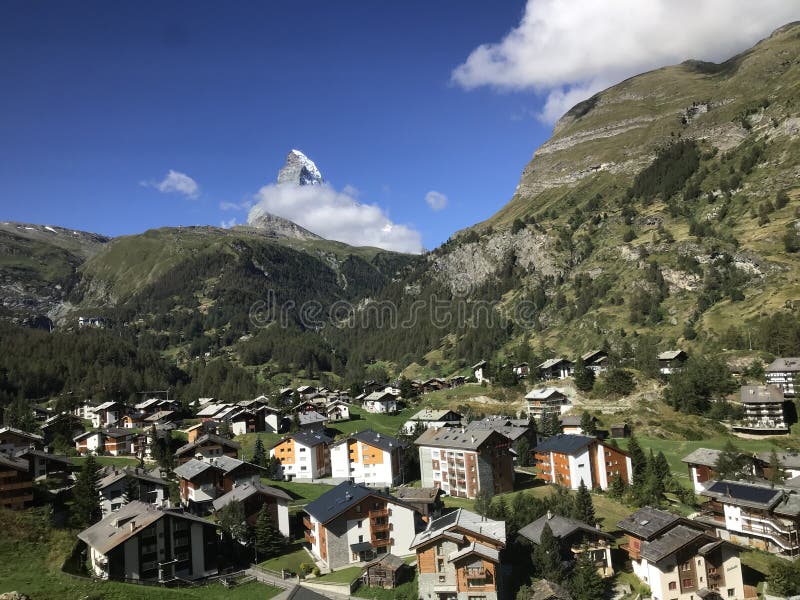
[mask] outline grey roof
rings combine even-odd
[[[454,562],[459,559],[470,555],[475,554],[494,562],[499,562],[499,550],[478,542],[471,542],[470,544],[450,554],[448,558],[448,562]]]
[[[121,428],[109,428],[102,431],[102,432],[106,437],[115,438],[119,438],[132,437],[140,434],[138,432],[134,432],[129,429]]]
[[[458,528],[466,530],[484,538],[492,540],[501,545],[505,545],[506,537],[505,521],[496,521],[460,508],[429,522],[426,529],[415,536],[410,547],[414,548],[442,535],[448,534],[454,529]]]
[[[127,477],[130,477],[156,485],[162,486],[166,488],[170,484],[165,480],[160,478],[147,472],[142,469],[127,467],[121,469],[113,467],[107,467],[102,471],[101,478],[98,483],[98,489],[102,490],[111,485]]]
[[[460,449],[472,450],[476,450],[494,435],[505,437],[502,433],[498,432],[493,429],[480,429],[468,430],[455,427],[435,429],[428,429],[419,436],[414,442],[417,446],[431,446]]]
[[[156,421],[172,416],[176,414],[175,411],[169,410],[161,410],[148,417],[144,419],[145,421],[152,422]]]
[[[206,520],[181,512],[167,510],[139,501],[131,501],[115,512],[111,513],[97,523],[79,533],[77,537],[101,554],[106,554],[115,547],[138,534],[148,526],[157,521],[166,515],[201,523],[208,526],[217,526]],[[134,527],[129,527],[132,522]]]
[[[19,471],[23,471],[27,472],[29,469],[29,461],[19,458],[13,458],[3,453],[0,453],[0,465]]]
[[[20,458],[31,456],[42,458],[48,461],[59,462],[67,466],[73,466],[74,464],[68,456],[62,455],[56,455],[36,449],[27,449],[16,452],[15,457]]]
[[[594,358],[596,360],[594,362],[598,360],[604,359],[607,357],[607,353],[603,350],[592,350],[581,355],[581,359],[585,362],[587,362]]]
[[[565,434],[559,434],[550,437],[538,445],[533,449],[537,452],[553,452],[570,455],[576,453],[597,440],[597,438],[588,436]]]
[[[566,398],[565,394],[552,387],[546,387],[532,390],[526,394],[525,398],[529,400],[544,400],[549,398],[553,396],[560,396]]]
[[[562,426],[580,426],[582,421],[582,417],[577,415],[564,415],[559,418],[559,420]]]
[[[529,424],[527,420],[515,420],[498,417],[488,417],[483,419],[471,422],[466,425],[467,432],[473,431],[486,430],[496,431],[513,441],[515,441],[529,432]]]
[[[40,435],[35,434],[31,433],[12,427],[2,427],[0,430],[0,434],[9,433],[15,434],[22,437],[37,441],[43,441],[44,438]]]
[[[405,561],[401,558],[391,553],[388,553],[377,559],[364,565],[364,569],[379,565],[383,566],[392,570],[398,570],[406,565]]]
[[[698,448],[683,458],[682,462],[689,464],[693,464],[711,467],[715,466],[722,452],[721,450],[705,448]]]
[[[706,538],[713,540],[712,538],[703,532],[683,524],[679,524],[670,530],[653,540],[642,544],[641,551],[641,556],[652,563],[656,563],[671,555],[692,542]]]
[[[213,501],[213,506],[215,511],[219,510],[228,504],[233,501],[243,501],[257,494],[268,496],[289,502],[292,498],[284,491],[278,488],[264,485],[260,483],[251,483],[253,482],[233,486],[231,490]]]
[[[338,485],[307,505],[304,510],[324,525],[368,496],[374,496],[382,498],[396,504],[402,504],[399,500],[384,492],[346,481]]]
[[[194,441],[196,442],[189,443],[182,446],[176,450],[175,455],[178,456],[185,454],[191,451],[207,442],[212,442],[238,450],[240,447],[240,443],[212,434],[205,434]]]
[[[742,386],[740,390],[740,399],[743,404],[784,403],[784,394],[782,389],[775,385],[767,385],[765,386]]]
[[[569,536],[577,532],[582,532],[590,534],[596,537],[600,537],[612,540],[612,536],[596,528],[581,521],[559,515],[548,514],[543,516],[520,529],[519,534],[535,544],[539,543],[544,525],[547,524],[550,528],[554,537],[561,539]]]
[[[800,469],[800,452],[794,451],[787,452],[775,452],[782,467],[795,470]],[[771,456],[771,451],[765,451],[757,454],[757,458],[765,463],[769,463]]]
[[[382,402],[385,401],[396,401],[398,397],[388,391],[382,390],[384,391],[376,391],[371,393],[365,397],[364,401]]]
[[[391,452],[398,448],[404,448],[408,446],[408,443],[388,435],[381,434],[370,429],[361,431],[345,437],[333,445],[337,446],[347,442],[352,439],[359,441],[373,447],[375,447],[387,452]]]
[[[302,412],[298,414],[298,419],[301,426],[305,425],[309,425],[317,423],[324,423],[328,421],[327,417],[315,411],[310,411],[306,412]]]
[[[787,357],[783,358],[778,358],[768,365],[765,370],[767,373],[772,372],[796,372],[800,371],[800,358],[796,357]]]
[[[658,360],[664,361],[665,360],[673,360],[686,353],[682,350],[670,350],[659,353]]]
[[[423,501],[432,502],[441,494],[441,490],[439,488],[431,487],[400,487],[395,490],[395,496],[399,499],[409,502],[416,502]]]
[[[212,468],[212,464],[202,461],[193,458],[185,463],[175,468],[174,472],[177,477],[191,481],[194,478],[207,470]]]
[[[448,420],[453,420],[460,421],[462,417],[460,414],[448,409],[432,409],[428,408],[419,411],[408,420],[413,421],[430,421],[434,422],[443,420],[446,415],[453,414],[458,418]]]
[[[480,361],[471,367],[471,371],[472,369],[473,371],[477,369],[487,365],[488,364],[487,361],[483,360]]]
[[[530,600],[574,600],[569,592],[562,586],[548,580],[542,579],[532,583],[530,589],[531,591]]]
[[[617,526],[626,533],[630,533],[636,537],[647,540],[652,538],[661,532],[677,523],[682,519],[678,516],[666,511],[654,508],[648,506],[640,509],[619,522]]]
[[[329,444],[334,440],[323,433],[316,431],[299,431],[297,432],[282,438],[272,446],[273,448],[287,439],[291,438],[295,440],[295,442],[308,447],[315,447],[320,444]]]
[[[555,358],[549,359],[541,363],[538,368],[543,370],[551,368],[563,362],[570,364],[572,364],[572,361],[562,357]]]

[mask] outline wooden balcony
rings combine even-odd
[[[373,547],[379,547],[383,546],[394,545],[394,539],[389,537],[385,538],[379,538],[372,536],[370,542]]]
[[[369,511],[368,515],[371,520],[377,518],[384,517],[388,518],[391,514],[391,510],[387,508],[386,509],[374,510]]]
[[[467,579],[484,579],[486,576],[486,571],[485,567],[481,566],[482,567],[469,567],[465,568],[465,575]]]
[[[310,544],[314,545],[316,542],[316,540],[314,536],[311,531],[305,531],[304,533],[304,537]]]
[[[304,517],[302,521],[303,523],[304,528],[308,530],[313,530],[314,528],[311,523],[308,517]]]

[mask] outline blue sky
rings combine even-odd
[[[710,41],[707,27],[666,53],[651,52],[636,64],[612,53],[589,74],[560,59],[565,49],[541,43],[555,37],[581,55],[581,19],[572,27],[547,30],[580,5],[595,5],[589,0],[564,3],[553,0],[366,2],[281,1],[228,3],[186,2],[36,2],[8,0],[0,6],[0,218],[83,229],[116,236],[156,227],[246,221],[247,211],[220,208],[251,203],[262,188],[274,181],[289,149],[299,148],[315,161],[333,190],[367,204],[377,204],[385,218],[419,232],[425,248],[433,248],[459,229],[489,217],[511,198],[523,167],[551,131],[553,118],[575,101],[631,73],[683,57],[724,58],[731,49],[744,48],[775,25],[790,20],[776,12],[726,44]],[[193,195],[157,187],[171,169],[192,178],[199,188]],[[424,199],[431,190],[447,197],[446,205],[434,211]],[[608,22],[604,30],[611,41],[631,23]],[[660,19],[657,14],[642,14],[641,21]]]

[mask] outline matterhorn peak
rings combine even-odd
[[[324,181],[320,172],[313,161],[308,158],[304,153],[296,149],[292,149],[287,156],[286,162],[279,172],[277,180],[277,184],[314,185],[321,185]]]

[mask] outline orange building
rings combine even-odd
[[[29,464],[27,460],[12,458],[0,452],[0,507],[16,510],[24,509],[33,502],[32,477],[29,471]]]
[[[632,470],[631,459],[627,453],[591,436],[560,434],[548,438],[534,449],[537,469],[537,477],[547,482],[578,490],[582,481],[590,489],[596,488],[607,489],[618,475],[627,483],[632,483]]]
[[[280,461],[283,476],[288,479],[315,479],[320,478],[330,473],[330,445],[333,439],[318,431],[300,431],[282,439],[270,449],[270,457],[274,456]]]

